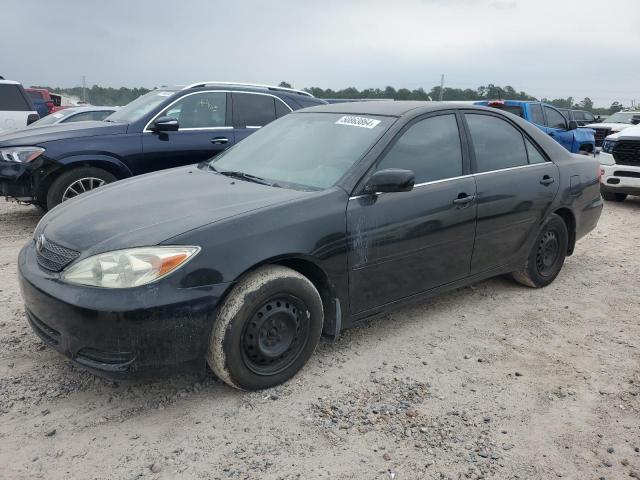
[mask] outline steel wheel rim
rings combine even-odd
[[[95,189],[107,183],[102,179],[94,177],[86,177],[77,180],[67,187],[64,192],[62,198],[62,202],[66,201],[77,196],[81,194]]]
[[[548,276],[553,273],[559,257],[560,257],[560,243],[558,233],[549,229],[541,237],[536,254],[536,264],[538,272],[541,276]]]
[[[249,321],[245,324],[241,339],[241,347],[242,357],[246,367],[255,374],[269,376],[278,374],[290,367],[297,359],[305,348],[308,339],[310,322],[309,311],[304,302],[295,296],[289,295],[277,295],[264,302],[254,312]]]

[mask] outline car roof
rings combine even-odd
[[[20,85],[20,82],[10,80],[0,79],[0,83],[3,84],[7,84]]]
[[[432,111],[461,108],[469,109],[488,110],[484,107],[471,105],[467,103],[447,102],[411,101],[369,101],[365,102],[356,102],[329,104],[310,107],[299,111],[303,113],[308,112],[355,114],[362,114],[400,117],[410,112],[417,114],[426,113]]]

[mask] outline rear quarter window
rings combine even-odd
[[[0,111],[31,111],[32,109],[24,96],[19,85],[9,84],[0,84]]]

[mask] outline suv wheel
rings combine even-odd
[[[46,199],[46,205],[48,210],[67,200],[106,184],[118,180],[115,176],[104,170],[93,167],[79,167],[63,173],[57,178],[53,182],[49,188]]]
[[[519,283],[534,288],[538,288],[546,286],[553,282],[559,273],[563,265],[566,255],[568,247],[568,234],[567,227],[563,219],[556,214],[552,214],[539,233],[529,255],[525,266],[523,270],[512,273],[513,278]]]
[[[255,390],[267,388],[280,384],[295,375],[311,356],[320,338],[323,321],[323,306],[319,293],[310,280],[296,271],[282,266],[271,265],[260,268],[241,279],[233,288],[218,310],[210,339],[207,362],[215,374],[228,385],[238,389]]]
[[[624,202],[627,196],[627,194],[622,193],[610,192],[602,191],[601,194],[604,200],[609,201],[620,202]]]

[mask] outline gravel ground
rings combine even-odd
[[[16,280],[16,256],[40,218],[37,209],[0,202],[0,478],[5,479],[219,479],[404,479],[525,478],[620,479],[640,476],[640,197],[621,204],[607,204],[598,228],[580,243],[553,286],[535,291],[498,278],[440,296],[433,301],[366,322],[344,333],[337,341],[323,340],[306,368],[288,384],[265,392],[243,393],[229,389],[211,375],[204,378],[181,376],[153,382],[107,382],[75,367],[40,342],[27,325]]]

